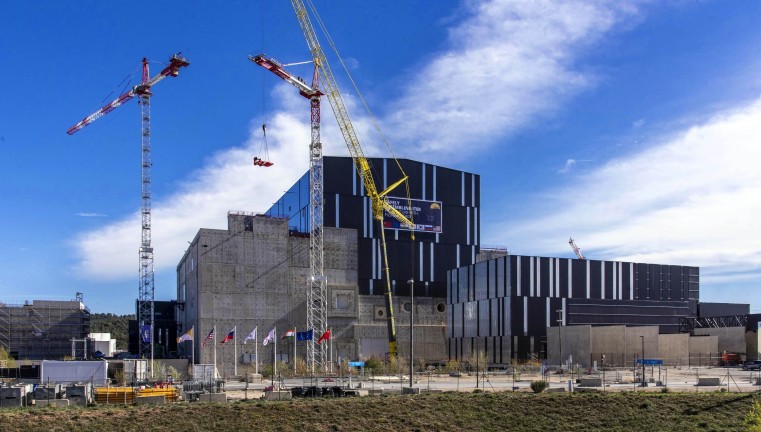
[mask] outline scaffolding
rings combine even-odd
[[[86,338],[90,332],[90,312],[81,302],[82,301],[39,301],[27,302],[22,305],[9,305],[0,303],[0,346],[10,353],[11,357],[18,359],[38,360],[45,359],[62,359],[71,355],[72,345],[71,340]]]

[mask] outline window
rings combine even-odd
[[[345,310],[350,308],[350,295],[348,294],[336,294],[335,297],[335,309]]]

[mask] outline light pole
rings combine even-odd
[[[411,305],[410,314],[410,372],[409,385],[411,389],[413,387],[414,359],[413,351],[414,333],[414,280],[415,279],[411,278],[407,281],[410,286],[410,307]]]
[[[558,313],[557,325],[558,323],[558,335],[559,353],[559,357],[560,371],[562,372],[563,367],[562,354],[562,343],[561,330],[563,322],[562,316],[563,310],[564,309],[559,309],[555,311]]]
[[[641,340],[642,352],[642,356],[641,360],[642,364],[642,381],[641,386],[644,387],[646,386],[645,377],[645,361],[644,340],[644,335],[640,335]]]

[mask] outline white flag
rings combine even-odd
[[[275,333],[276,329],[274,327],[269,333],[267,337],[264,339],[262,343],[266,346],[268,343],[276,341],[275,340]]]
[[[244,345],[248,340],[256,340],[257,336],[257,327],[255,327],[245,338],[243,342]]]

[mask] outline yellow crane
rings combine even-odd
[[[351,121],[337,84],[323,50],[319,42],[303,0],[290,0],[311,54],[312,59],[322,78],[322,90],[330,104],[338,125],[355,165],[358,174],[362,180],[367,194],[371,201],[373,218],[378,222],[381,235],[381,246],[383,262],[383,271],[386,279],[385,296],[389,345],[389,355],[394,358],[397,354],[397,346],[387,252],[383,220],[385,211],[411,229],[414,229],[414,224],[408,217],[386,202],[387,194],[407,180],[406,175],[379,193],[372,174],[371,166],[365,155],[362,147]]]

